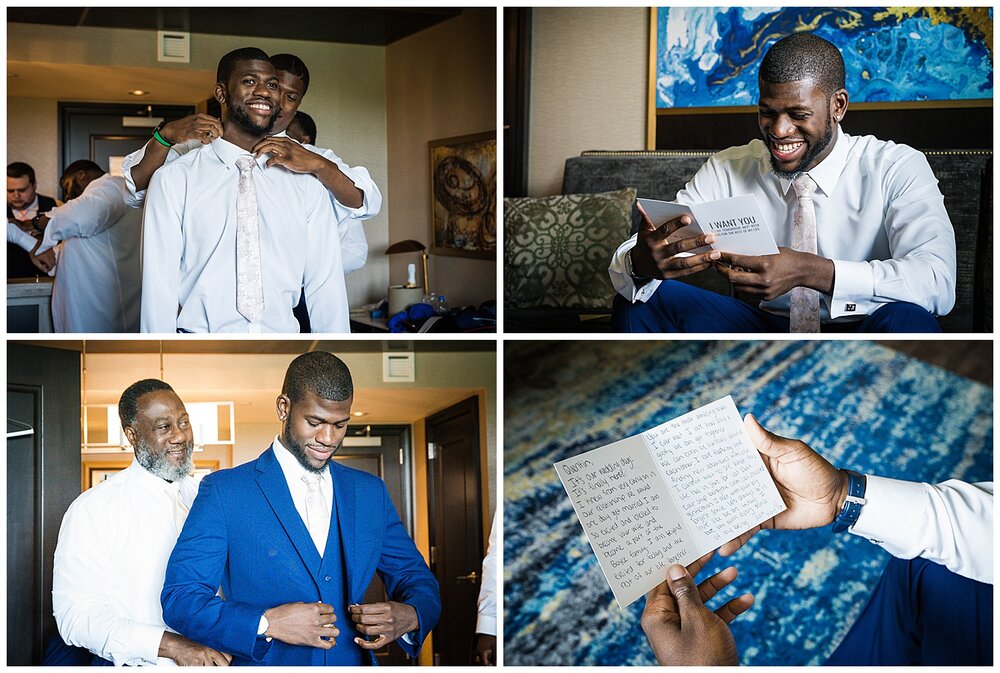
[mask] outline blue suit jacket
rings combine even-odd
[[[419,629],[415,647],[400,639],[395,641],[413,657],[440,615],[439,585],[404,529],[382,480],[367,473],[330,462],[337,516],[340,539],[346,576],[333,577],[331,566],[340,563],[320,556],[294,505],[272,445],[255,461],[205,477],[168,563],[161,600],[165,622],[179,633],[234,656],[233,664],[323,665],[334,662],[332,652],[357,636],[349,617],[336,605],[339,642],[332,650],[290,645],[274,640],[269,643],[256,635],[261,614],[269,608],[289,602],[330,602],[336,591],[346,592],[342,605],[360,603],[375,572],[380,575],[391,600],[412,605],[419,616]],[[225,599],[215,595],[221,585]],[[374,653],[367,653],[374,664]]]

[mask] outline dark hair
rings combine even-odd
[[[343,401],[353,397],[353,384],[350,371],[343,361],[331,353],[320,351],[313,351],[299,356],[292,361],[287,369],[281,392],[293,403],[303,399],[306,392],[312,393],[326,400]]]
[[[237,63],[244,61],[249,61],[258,60],[271,62],[268,56],[262,49],[254,47],[246,47],[234,50],[226,54],[220,59],[217,70],[217,82],[227,86]]]
[[[301,111],[297,111],[295,116],[289,126],[296,123],[300,125],[304,134],[310,138],[310,144],[316,145],[317,141],[317,128],[315,122],[310,115]]]
[[[307,67],[303,61],[297,56],[283,53],[271,56],[270,59],[276,70],[287,72],[302,79],[303,83],[303,88],[302,95],[303,97],[308,89],[309,81],[309,72]]]
[[[31,185],[34,186],[36,183],[35,173],[32,167],[26,163],[22,162],[12,162],[7,167],[7,177],[16,178],[27,176]]]
[[[149,393],[160,391],[167,391],[174,392],[170,385],[158,379],[145,379],[132,384],[122,393],[118,407],[119,415],[122,425],[126,427],[133,426],[138,414],[138,402],[140,398]]]
[[[774,84],[811,79],[829,96],[838,90],[845,88],[845,67],[843,58],[838,48],[827,40],[808,32],[800,32],[783,38],[770,47],[760,66],[759,77],[761,81]]]
[[[105,171],[97,164],[90,160],[82,159],[73,162],[64,169],[62,176],[64,178],[74,174],[79,171],[91,171],[99,173],[103,175]]]

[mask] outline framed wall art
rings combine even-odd
[[[493,131],[479,134],[435,140],[429,143],[431,184],[432,253],[438,254],[490,259],[495,259],[497,238],[496,219],[496,136]]]
[[[704,112],[732,112],[757,104],[757,73],[762,57],[773,42],[795,32],[810,31],[834,43],[844,55],[851,105],[876,108],[975,107],[992,105],[992,47],[993,19],[991,7],[785,7],[662,7],[651,10],[650,107],[657,114]]]

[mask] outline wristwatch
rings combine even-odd
[[[160,144],[168,148],[172,147],[176,144],[164,138],[160,133],[161,129],[167,124],[166,120],[162,120],[153,130],[152,135]]]
[[[637,287],[644,285],[652,280],[650,277],[639,275],[634,272],[632,265],[631,254],[631,250],[625,254],[624,264],[626,272]]]
[[[851,470],[844,470],[849,478],[848,493],[845,502],[840,512],[834,520],[833,525],[833,532],[838,533],[844,532],[856,523],[860,515],[862,508],[866,503],[865,495],[867,482],[865,475]]]

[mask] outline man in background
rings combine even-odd
[[[51,268],[54,257],[47,257],[43,265],[32,262],[31,253],[37,249],[41,230],[33,226],[38,215],[48,212],[57,206],[57,201],[50,197],[38,194],[36,190],[36,176],[33,168],[25,162],[13,162],[7,166],[7,215],[8,223],[7,278],[33,277],[46,273]]]
[[[124,178],[107,175],[95,162],[79,159],[65,168],[61,182],[66,203],[40,216],[36,225],[44,232],[37,254],[42,254],[59,246],[60,252],[52,299],[53,326],[56,332],[91,333],[139,332],[141,277],[140,261],[141,212],[127,206],[123,200]]]
[[[164,623],[159,600],[167,561],[197,490],[192,471],[193,434],[185,406],[169,385],[153,378],[134,383],[121,394],[119,412],[125,435],[135,450],[131,466],[81,494],[67,510],[60,529],[53,565],[53,609],[60,637],[69,645],[88,650],[99,665],[228,665],[231,657],[170,631]]]

